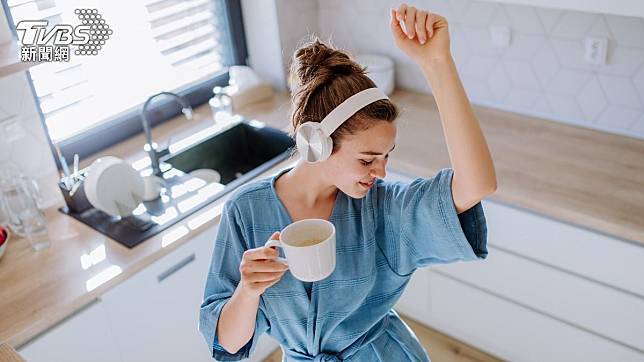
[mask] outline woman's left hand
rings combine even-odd
[[[391,9],[390,20],[390,26],[396,45],[415,62],[419,64],[435,59],[445,59],[450,57],[448,25],[445,18],[437,14],[424,10],[403,4],[397,9]],[[404,21],[406,34],[399,23]]]

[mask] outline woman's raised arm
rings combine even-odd
[[[396,45],[419,65],[432,90],[437,103],[451,163],[454,173],[452,181],[452,194],[455,206],[458,213],[468,210],[486,196],[494,192],[497,186],[495,168],[484,136],[462,85],[449,49],[449,37],[447,21],[442,16],[403,4],[397,9],[391,9],[391,19],[390,26]],[[404,22],[405,30],[401,28],[400,21]]]

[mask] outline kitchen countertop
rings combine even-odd
[[[12,347],[5,343],[1,343],[3,344],[0,344],[0,361],[7,362],[25,362],[25,361]]]
[[[573,224],[614,236],[644,247],[644,141],[491,109],[474,107],[494,158],[499,188],[489,199],[532,211]],[[218,222],[225,197],[132,249],[126,248],[70,217],[55,210],[59,205],[46,210],[52,246],[41,252],[33,252],[25,239],[12,238],[0,265],[0,340],[16,348],[91,302],[107,290],[136,273]],[[436,106],[431,95],[399,90],[390,97],[401,108],[396,149],[390,156],[389,168],[409,175],[431,177],[441,168],[450,166],[448,155]],[[239,113],[249,119],[256,119],[282,129],[289,127],[288,117],[289,99],[287,93],[277,93],[272,99],[245,107]],[[213,125],[207,104],[196,109],[196,118],[190,121],[180,118],[155,127],[153,131],[154,138],[159,144],[171,134],[174,141]],[[145,139],[139,135],[101,152],[101,155],[115,155],[133,163],[146,157],[141,148]],[[94,251],[100,255],[104,251],[105,258],[91,267],[82,262]],[[258,177],[265,177],[290,164],[294,161],[286,160]],[[191,232],[175,240],[175,229],[187,225]],[[106,270],[120,271],[97,282]],[[100,154],[82,161],[81,166],[87,166]],[[201,220],[196,226],[190,221]]]

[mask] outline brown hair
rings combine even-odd
[[[366,75],[366,69],[353,60],[348,52],[333,47],[322,42],[317,36],[313,36],[294,52],[290,67],[289,84],[291,91],[291,113],[290,118],[294,132],[300,124],[307,122],[319,122],[336,107],[351,96],[365,89],[376,87],[375,83]],[[398,117],[397,107],[389,100],[379,100],[364,107],[347,120],[331,134],[333,142],[333,152],[337,151],[344,136],[354,134],[359,131],[365,130],[378,121],[392,122]]]

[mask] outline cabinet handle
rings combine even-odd
[[[192,254],[185,258],[180,261],[176,264],[165,271],[158,275],[157,280],[158,278],[158,282],[161,282],[168,277],[184,267],[195,260],[196,258],[195,253],[192,253]]]

